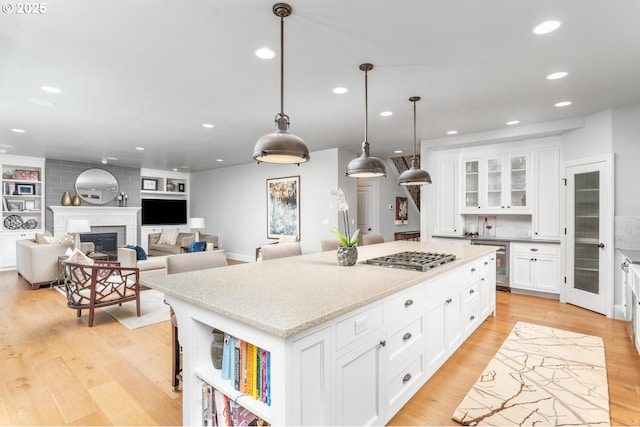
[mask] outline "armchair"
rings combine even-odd
[[[76,263],[64,261],[64,282],[68,307],[76,310],[79,318],[83,309],[89,309],[88,327],[93,326],[95,308],[108,306],[136,300],[137,316],[140,317],[140,295],[139,268],[131,268],[121,267],[117,261],[96,261],[92,264]]]

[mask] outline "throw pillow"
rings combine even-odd
[[[93,265],[94,264],[94,260],[85,255],[83,252],[78,249],[74,249],[72,253],[67,259],[66,261],[69,262],[77,264],[89,265]]]
[[[36,242],[39,244],[47,244],[45,237],[52,237],[51,231],[47,230],[43,233],[37,233],[35,234]]]
[[[69,234],[64,234],[66,235],[56,236],[58,237],[52,236],[43,236],[45,241],[49,244],[72,244],[74,243],[74,239],[73,235]]]
[[[136,251],[136,260],[145,260],[147,259],[147,255],[143,248],[139,246],[129,245],[127,245],[127,248],[132,249]]]
[[[158,244],[164,244],[175,245],[180,231],[176,229],[164,229],[162,232],[158,241]]]
[[[197,242],[195,241],[190,244],[188,252],[198,252],[205,251],[206,249],[207,242],[205,241],[199,241]]]

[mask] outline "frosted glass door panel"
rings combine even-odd
[[[599,226],[600,220],[600,171],[575,174],[575,187],[574,191],[575,209],[575,241],[574,288],[597,294],[599,293],[599,242],[600,230]]]

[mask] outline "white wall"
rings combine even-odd
[[[615,207],[616,216],[624,215],[631,216],[640,216],[640,191],[637,186],[640,181],[640,104],[628,106],[614,109],[612,117],[613,133],[613,151],[615,155],[615,184],[616,188]]]
[[[416,231],[420,230],[420,213],[418,208],[412,200],[408,191],[404,186],[400,186],[398,182],[398,175],[395,168],[390,160],[385,163],[387,171],[387,178],[373,178],[378,180],[379,196],[379,207],[378,216],[380,223],[380,232],[386,241],[394,241],[394,232],[412,231]],[[405,197],[409,200],[408,223],[404,225],[396,225],[395,221],[396,197]],[[429,186],[429,184],[421,186],[422,189]]]
[[[191,191],[190,195],[191,215],[205,218],[207,228],[202,232],[219,235],[221,247],[231,258],[246,261],[255,261],[255,248],[274,241],[267,239],[266,188],[266,179],[300,175],[300,240],[303,253],[320,251],[320,240],[331,236],[331,230],[338,225],[338,217],[335,201],[329,192],[341,186],[347,195],[350,205],[355,207],[356,195],[356,179],[346,180],[342,179],[346,165],[344,160],[347,156],[339,153],[340,149],[331,149],[311,153],[311,161],[302,165],[249,164],[193,173],[191,177]]]
[[[596,113],[584,117],[584,125],[582,128],[567,132],[562,135],[562,160],[563,162],[595,156],[601,154],[610,153],[613,151],[612,132],[612,114],[611,110],[607,110]]]

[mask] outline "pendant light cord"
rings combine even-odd
[[[416,142],[417,138],[416,125],[416,102],[414,99],[413,104],[413,118],[414,124],[413,122],[414,132],[414,136],[413,155],[413,159],[417,158],[416,157]]]
[[[281,27],[280,50],[280,66],[281,70],[280,75],[280,83],[281,87],[280,92],[280,104],[281,116],[284,116],[284,57],[284,18],[285,17],[281,16]]]
[[[365,133],[364,131],[365,141],[363,142],[367,143],[368,141],[368,72],[369,71],[365,70]]]

